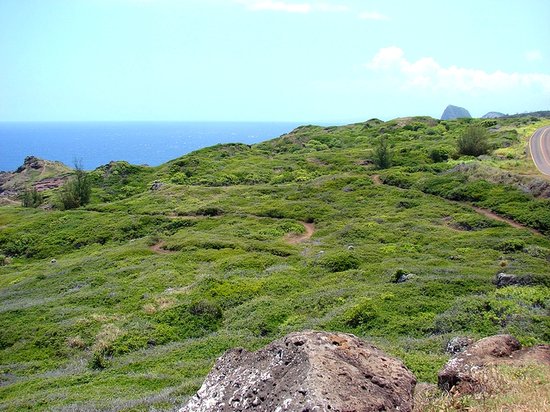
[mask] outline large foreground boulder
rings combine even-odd
[[[488,366],[507,364],[520,366],[531,362],[542,363],[550,365],[550,345],[539,345],[523,349],[517,339],[510,335],[495,335],[480,340],[470,345],[450,359],[438,375],[438,384],[441,389],[448,391],[452,390],[461,394],[478,392],[484,390],[480,380],[483,369]]]
[[[200,389],[179,412],[261,411],[270,412],[295,411],[367,412],[372,411],[411,411],[416,380],[413,374],[397,359],[390,357],[375,347],[349,334],[307,331],[291,334],[270,344],[257,352],[249,352],[243,349],[230,350],[220,357]]]

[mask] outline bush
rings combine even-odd
[[[524,250],[525,246],[526,246],[524,241],[520,239],[509,239],[504,241],[499,244],[498,249],[506,253],[510,253]]]
[[[341,252],[328,255],[321,262],[322,266],[332,272],[340,272],[352,269],[357,269],[360,265],[360,261],[357,257],[350,253]]]
[[[22,206],[27,207],[35,208],[39,206],[43,203],[43,197],[42,193],[38,192],[36,188],[33,187],[32,189],[26,189],[21,196]]]
[[[488,143],[488,136],[486,131],[483,127],[475,125],[470,125],[465,131],[458,139],[457,143],[458,149],[459,154],[466,155],[477,156],[482,155],[487,153],[489,148]]]
[[[438,163],[442,162],[447,161],[449,157],[449,153],[446,150],[442,149],[432,149],[430,153],[430,157],[434,163]]]
[[[367,326],[371,322],[377,319],[378,315],[376,306],[371,299],[363,298],[359,303],[353,306],[346,311],[343,315],[343,321],[345,325],[352,328],[356,328],[362,326]]]
[[[382,138],[377,146],[375,150],[374,157],[374,163],[378,169],[386,169],[391,167],[391,153],[388,146],[387,140],[386,138]]]
[[[60,195],[60,199],[61,205],[64,210],[70,209],[74,209],[89,203],[91,195],[91,180],[88,174],[83,169],[80,163],[75,163],[75,176],[68,181],[62,188]]]

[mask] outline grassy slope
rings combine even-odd
[[[453,154],[454,140],[467,124],[420,118],[383,123],[376,121],[336,128],[304,127],[289,135],[256,146],[228,145],[203,149],[156,168],[140,168],[121,163],[94,172],[94,202],[85,209],[62,212],[4,207],[0,209],[0,251],[11,258],[10,265],[0,266],[0,380],[0,404],[6,410],[47,409],[171,410],[197,389],[217,356],[230,347],[243,346],[251,350],[291,331],[309,328],[348,331],[366,338],[405,361],[421,380],[435,381],[437,371],[447,358],[442,348],[450,336],[465,334],[479,337],[500,332],[512,332],[525,344],[549,341],[548,260],[550,256],[550,238],[484,218],[466,204],[450,202],[442,197],[470,200],[495,209],[506,209],[508,215],[545,231],[549,201],[522,195],[514,188],[474,181],[444,173],[458,163],[457,159],[435,164],[428,155],[435,148]],[[497,150],[484,163],[518,173],[533,173],[523,150],[528,133],[545,122],[528,119],[506,119],[490,139]],[[376,173],[368,163],[376,143],[383,134],[391,140],[395,167],[380,174],[391,185],[375,185],[369,175]],[[535,277],[539,285],[496,289],[491,281],[499,271]],[[290,233],[301,232],[305,221],[315,223],[316,232],[310,241],[290,246],[284,239]],[[391,280],[398,270],[416,274],[409,282],[397,284]],[[491,203],[474,195],[488,190],[506,192]],[[174,253],[158,254],[150,248],[161,241]],[[158,191],[148,189],[154,179],[165,183]]]

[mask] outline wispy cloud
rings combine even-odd
[[[320,3],[318,4],[312,4],[313,10],[324,12],[346,12],[350,10],[349,6],[341,4]]]
[[[277,11],[293,13],[309,13],[311,10],[311,5],[307,3],[289,3],[281,1],[275,1],[267,0],[265,1],[260,1],[244,2],[246,6],[249,10],[260,11],[258,10]]]
[[[501,71],[497,71],[490,73],[480,69],[466,68],[455,66],[444,67],[431,57],[422,58],[416,61],[408,61],[403,50],[397,47],[388,47],[380,50],[365,67],[374,72],[384,73],[404,88],[416,88],[429,89],[437,91],[457,91],[473,93],[480,91],[497,91],[532,86],[541,88],[545,93],[550,93],[550,75],[541,73],[508,73]]]
[[[364,12],[359,13],[358,17],[361,19],[365,20],[386,21],[390,20],[389,17],[376,11],[362,11]]]
[[[248,10],[257,11],[272,11],[292,13],[328,12],[344,12],[349,10],[349,7],[345,5],[328,3],[310,2],[293,2],[278,0],[237,0],[237,3],[244,5]]]
[[[543,56],[541,51],[539,50],[530,50],[526,52],[525,51],[525,56],[526,60],[531,61],[537,61],[542,60]]]

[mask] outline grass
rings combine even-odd
[[[304,126],[288,135],[257,145],[220,145],[200,150],[153,169],[116,162],[94,171],[92,203],[73,211],[30,209],[12,206],[0,207],[0,251],[9,261],[0,268],[0,407],[6,410],[172,410],[197,390],[216,358],[229,348],[240,346],[252,350],[292,331],[318,329],[351,332],[402,358],[421,381],[436,382],[437,372],[449,357],[443,350],[448,339],[459,334],[477,338],[496,333],[513,333],[525,344],[550,342],[548,272],[550,238],[478,215],[469,205],[450,201],[460,194],[465,200],[488,207],[545,232],[547,201],[449,170],[468,158],[455,159],[455,138],[467,125],[461,121],[439,122],[425,117],[384,122],[373,121],[334,128]],[[511,140],[519,147],[524,131],[549,122],[530,119],[503,119],[489,141],[494,150],[489,158],[478,162],[509,170],[512,160],[520,163],[516,170],[527,170],[526,158],[500,160],[497,146]],[[381,173],[369,163],[380,136],[387,137],[394,166]],[[501,271],[534,278],[532,286],[497,289],[492,280]],[[288,243],[289,235],[304,232],[303,222],[315,223],[313,238],[297,244]],[[429,156],[434,147],[449,155],[447,160],[436,163]],[[396,273],[414,274],[406,283],[395,283]],[[150,247],[161,242],[171,253],[157,254]],[[380,173],[385,184],[374,184],[371,175]],[[156,191],[149,189],[154,181],[162,182]]]
[[[517,367],[506,366],[492,367],[477,372],[477,378],[483,388],[482,392],[470,395],[442,394],[433,386],[428,385],[420,386],[415,393],[415,411],[421,412],[449,411],[502,412],[508,411],[513,412],[550,411],[550,401],[548,397],[550,390],[550,368],[546,365],[529,365]]]

